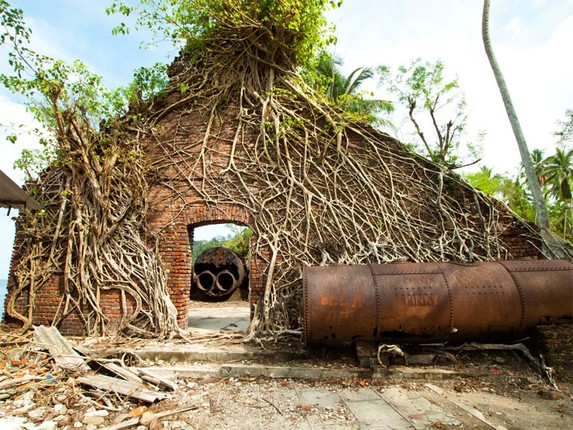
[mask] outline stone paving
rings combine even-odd
[[[539,428],[556,429],[573,428],[573,418],[570,413],[564,414],[549,404],[547,409],[540,408],[538,399],[511,399],[494,393],[459,393],[437,382],[445,377],[456,377],[456,372],[441,368],[422,369],[417,367],[390,370],[378,374],[379,378],[400,379],[383,387],[356,386],[348,387],[305,383],[303,379],[314,380],[327,380],[332,374],[336,378],[363,378],[365,370],[360,368],[324,369],[297,367],[295,362],[288,367],[261,364],[213,363],[194,366],[165,366],[155,369],[166,375],[197,378],[223,377],[230,381],[239,381],[264,376],[293,382],[258,387],[256,382],[243,384],[244,389],[266,390],[259,394],[259,406],[255,409],[250,401],[251,393],[244,400],[239,391],[222,392],[221,396],[232,397],[233,411],[235,418],[244,416],[247,422],[240,420],[234,424],[236,428],[293,429],[325,430],[330,429],[463,429],[467,428],[484,429],[535,429]],[[248,306],[235,308],[231,307],[202,309],[198,308],[191,309],[189,323],[191,330],[246,330],[249,321]],[[209,415],[204,417],[202,428],[232,428],[224,419]],[[399,384],[405,380],[418,381],[416,390],[410,389]],[[236,361],[242,353],[234,351],[230,356]],[[225,354],[223,349],[219,358],[224,360]],[[571,395],[564,399],[571,404]]]
[[[525,429],[561,430],[573,428],[573,386],[560,384],[561,391],[554,390],[516,354],[485,356],[485,361],[467,361],[458,365],[421,366],[360,367],[352,354],[332,357],[327,354],[318,357],[305,350],[266,350],[258,346],[241,342],[187,342],[180,339],[173,342],[162,340],[148,341],[132,351],[141,358],[147,372],[172,379],[176,389],[168,393],[166,399],[149,406],[148,413],[158,415],[171,411],[156,425],[143,425],[141,420],[136,430],[167,428],[175,430],[270,430],[415,429],[475,429],[514,430]],[[47,401],[47,406],[32,405],[28,410],[25,402],[37,395],[33,386],[10,400],[10,408],[3,408],[0,401],[0,430],[43,429],[121,429],[135,406],[127,402],[115,415],[92,403],[107,414],[105,420],[98,415],[98,424],[87,422],[92,410],[80,410],[77,395],[65,394],[70,387],[66,382],[57,387],[54,398],[37,397]],[[190,314],[190,331],[202,334],[215,331],[232,331],[237,341],[236,330],[245,330],[249,321],[248,306],[227,307],[192,308]],[[57,414],[62,404],[51,405],[59,397],[59,402],[69,401],[70,410],[65,414],[66,424],[61,426],[58,420],[42,420]],[[194,339],[219,339],[208,335]]]
[[[227,306],[219,308],[213,307],[199,308],[191,308],[189,312],[188,325],[190,331],[199,330],[216,330],[239,331],[243,331],[247,330],[250,320],[250,310],[248,306],[235,306],[233,307]]]

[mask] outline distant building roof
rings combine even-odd
[[[41,209],[41,206],[3,172],[0,169],[0,207],[15,208],[25,208],[33,210],[37,210]]]

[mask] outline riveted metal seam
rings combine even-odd
[[[447,278],[444,273],[440,264],[436,263],[435,263],[439,270],[444,280],[448,296],[449,312],[449,317],[450,321],[449,332],[453,333],[455,328],[454,325],[454,317],[453,302],[453,298],[450,286],[449,285]]]
[[[379,336],[382,330],[382,327],[380,327],[381,307],[381,300],[379,288],[375,277],[376,273],[373,271],[373,267],[370,263],[368,266],[370,270],[371,274],[371,278],[374,286],[375,299],[376,309],[376,320],[375,324],[376,332],[376,336]]]
[[[307,270],[304,270],[307,268],[303,268],[303,338],[305,344],[308,344],[308,339],[310,331],[309,312],[309,301],[308,297]]]
[[[513,280],[516,288],[520,297],[521,308],[522,312],[521,324],[520,328],[522,329],[526,327],[525,326],[527,319],[527,312],[524,293],[522,287],[512,270],[511,270],[505,265],[503,261],[496,262],[506,270]]]
[[[417,274],[421,274],[419,275],[428,274],[438,274],[442,272],[439,270],[390,270],[386,271],[384,270],[376,271],[372,269],[372,265],[370,265],[371,267],[371,273],[374,275],[394,275]]]

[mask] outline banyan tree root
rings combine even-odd
[[[289,54],[293,33],[275,30],[254,17],[237,20],[240,10],[211,17],[217,24],[201,42],[192,46],[170,67],[170,83],[159,98],[138,105],[138,120],[117,120],[108,131],[95,131],[82,122],[68,121],[58,136],[62,162],[43,176],[39,197],[46,205],[46,218],[25,217],[20,224],[24,250],[15,272],[18,288],[9,301],[8,313],[28,327],[34,315],[16,313],[14,303],[22,296],[32,310],[36,293],[53,274],[63,274],[64,292],[55,324],[74,312],[79,314],[89,333],[105,333],[110,322],[98,302],[104,290],[118,290],[122,303],[120,330],[127,334],[170,336],[177,332],[176,311],[169,299],[165,274],[158,256],[158,240],[145,225],[151,189],[167,192],[167,199],[184,213],[191,205],[231,205],[248,211],[253,235],[251,254],[264,264],[261,277],[264,287],[248,337],[276,339],[283,334],[299,335],[303,265],[380,263],[401,260],[425,262],[454,260],[467,262],[505,258],[511,252],[501,238],[505,230],[516,229],[537,245],[540,235],[496,201],[476,191],[455,176],[410,151],[405,145],[333,108],[303,83]]]
[[[301,316],[302,267],[306,265],[379,263],[403,260],[420,261],[477,261],[506,258],[510,251],[501,238],[503,231],[517,225],[535,243],[536,233],[499,203],[472,188],[436,165],[409,151],[404,145],[364,124],[352,122],[318,97],[293,73],[285,73],[281,66],[261,60],[246,41],[236,41],[206,55],[183,56],[173,65],[168,101],[151,113],[142,133],[155,155],[153,159],[154,187],[169,191],[171,198],[184,213],[190,205],[227,205],[247,209],[252,215],[253,242],[251,251],[266,267],[262,277],[265,287],[251,326],[251,335],[272,339],[285,334],[300,334]],[[191,89],[184,95],[177,92],[181,84]]]
[[[75,121],[74,117],[68,118],[66,127],[59,129],[58,142],[62,158],[58,167],[47,170],[40,179],[38,199],[45,209],[37,214],[26,213],[19,221],[18,237],[21,253],[13,272],[16,288],[9,297],[6,310],[9,316],[21,321],[25,330],[32,326],[37,292],[55,278],[61,280],[61,300],[52,324],[57,325],[73,313],[82,322],[88,335],[109,334],[110,320],[102,308],[100,299],[108,292],[116,292],[120,300],[121,312],[119,320],[113,322],[115,329],[121,333],[149,337],[171,337],[178,332],[176,309],[170,299],[166,282],[166,276],[145,225],[146,165],[137,140],[127,142],[110,135],[94,130],[89,123]],[[17,303],[24,303],[28,311],[26,315],[19,313]]]

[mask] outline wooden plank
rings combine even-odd
[[[43,380],[46,378],[37,376],[31,376],[29,375],[27,376],[11,379],[6,380],[2,382],[0,382],[0,390],[9,388],[27,383],[31,381]]]
[[[144,384],[144,380],[139,376],[128,369],[120,366],[114,363],[107,362],[103,362],[99,360],[93,360],[104,369],[126,380],[134,382],[140,384]]]
[[[123,380],[102,375],[94,375],[77,378],[77,382],[84,385],[103,390],[107,392],[120,394],[149,403],[164,399],[166,395],[162,393],[152,391],[135,382]]]
[[[144,384],[144,380],[135,373],[128,369],[110,361],[90,357],[90,351],[82,346],[78,345],[72,347],[87,359],[87,364],[97,372],[99,372],[103,369],[109,373],[120,377],[126,380],[132,381],[140,384]]]
[[[89,368],[82,357],[74,350],[69,342],[63,337],[55,326],[46,327],[44,326],[34,326],[34,332],[33,339],[36,344],[43,349],[47,349],[54,360],[59,367],[65,370],[70,370],[83,372],[87,372]]]
[[[173,381],[167,378],[162,377],[146,369],[139,368],[137,371],[140,377],[144,380],[152,384],[157,386],[162,389],[170,391],[175,391],[177,388],[177,384]]]

